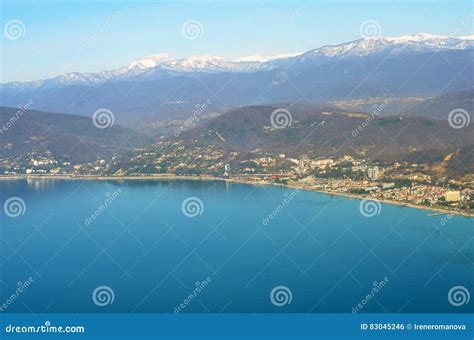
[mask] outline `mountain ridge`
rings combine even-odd
[[[54,157],[76,162],[90,162],[102,158],[106,159],[116,153],[135,149],[147,145],[153,141],[151,138],[138,134],[133,131],[117,125],[112,125],[104,129],[96,128],[92,119],[81,116],[32,110],[27,107],[23,108],[0,107],[0,157],[14,158],[20,157],[28,159],[32,155],[37,154],[41,155],[50,154]]]
[[[474,145],[474,126],[468,126],[464,129],[454,130],[448,122],[418,117],[403,117],[397,116],[374,118],[367,123],[368,115],[358,112],[352,112],[331,107],[301,107],[293,109],[291,105],[284,107],[264,105],[244,107],[232,110],[184,133],[178,138],[191,146],[211,144],[229,151],[245,151],[251,153],[257,149],[277,155],[281,153],[291,156],[300,155],[304,153],[321,157],[346,154],[371,159],[394,159],[411,154],[422,153],[430,149],[451,150]],[[291,123],[283,128],[275,127],[271,119],[273,111],[287,109],[291,116]],[[353,131],[364,126],[354,137]]]
[[[115,71],[105,71],[103,75],[74,73],[54,79],[62,86],[55,86],[42,83],[41,88],[17,90],[18,84],[1,85],[0,106],[15,107],[31,101],[33,109],[51,112],[75,114],[91,117],[96,110],[106,108],[114,113],[117,123],[125,126],[148,129],[163,122],[185,120],[192,116],[196,106],[207,103],[205,114],[216,115],[232,108],[250,105],[283,102],[305,102],[322,103],[372,98],[433,97],[443,93],[463,91],[474,87],[474,71],[472,63],[474,52],[472,36],[462,39],[421,34],[394,38],[378,37],[361,39],[348,43],[323,47],[295,56],[261,62],[249,61],[237,62],[211,56],[172,60],[165,53],[133,62]],[[438,112],[440,117],[448,113]],[[104,80],[119,77],[112,81]]]
[[[108,81],[120,81],[144,78],[151,78],[150,73],[156,77],[186,73],[201,72],[208,73],[231,72],[255,72],[272,70],[285,64],[286,66],[296,63],[306,63],[308,59],[321,61],[327,58],[361,56],[377,53],[387,52],[396,54],[410,52],[421,52],[441,50],[456,50],[474,48],[474,36],[455,37],[431,35],[423,33],[408,35],[390,38],[382,36],[363,38],[348,42],[332,45],[327,45],[299,54],[282,54],[275,58],[267,57],[259,61],[257,56],[244,57],[233,60],[228,60],[217,56],[203,55],[191,56],[187,58],[173,59],[169,54],[165,53],[150,56],[134,61],[127,65],[114,70],[109,70],[98,72],[73,72],[62,74],[52,78],[30,81],[0,83],[0,89],[4,91],[17,91],[23,89],[30,90],[43,87],[49,88],[75,84],[87,84],[91,86],[102,84]],[[155,72],[149,72],[155,68]]]

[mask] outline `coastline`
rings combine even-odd
[[[120,180],[124,181],[131,180],[184,180],[207,181],[221,181],[229,183],[236,183],[254,185],[276,186],[316,192],[331,195],[341,196],[346,198],[362,200],[365,199],[374,200],[386,204],[395,205],[401,207],[405,207],[428,211],[432,211],[444,215],[456,215],[466,217],[474,217],[474,213],[463,211],[454,211],[437,207],[432,207],[420,205],[412,203],[381,199],[374,199],[367,195],[355,194],[321,190],[306,185],[284,184],[274,183],[263,181],[256,181],[232,178],[226,178],[211,176],[187,176],[167,174],[161,175],[125,176],[107,176],[85,175],[26,175],[0,176],[0,181],[32,179],[57,180]]]

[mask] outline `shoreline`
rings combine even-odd
[[[107,176],[85,175],[26,175],[0,176],[0,181],[32,179],[57,180],[121,180],[125,181],[130,180],[184,180],[207,181],[221,181],[229,183],[236,183],[254,185],[276,186],[316,192],[331,195],[341,196],[346,198],[362,200],[366,199],[380,202],[381,203],[427,211],[432,211],[444,215],[456,215],[466,217],[474,217],[474,214],[466,211],[453,211],[437,207],[422,206],[414,203],[380,199],[376,199],[366,195],[327,191],[316,189],[305,185],[285,184],[273,183],[262,181],[254,181],[242,179],[217,177],[211,176],[187,176],[166,174],[164,175],[123,176]]]

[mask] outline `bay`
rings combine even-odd
[[[473,312],[473,302],[456,306],[450,303],[449,292],[454,287],[462,286],[470,293],[474,292],[474,226],[472,218],[442,215],[428,216],[428,211],[387,204],[375,204],[376,213],[361,210],[361,200],[283,187],[247,185],[220,181],[155,180],[30,180],[0,181],[0,197],[2,205],[10,198],[20,198],[24,205],[18,217],[10,217],[4,207],[0,213],[0,301],[4,312],[146,312],[174,313],[267,312],[334,313],[401,312]],[[31,283],[18,294],[18,288],[31,278]]]

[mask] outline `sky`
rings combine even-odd
[[[167,52],[174,58],[183,58],[195,55],[217,55],[231,60],[250,55],[271,55],[284,53],[303,52],[329,44],[337,44],[361,38],[360,28],[362,23],[368,20],[375,20],[382,35],[390,37],[421,32],[457,36],[473,34],[473,3],[469,1],[385,1],[381,0],[375,1],[277,1],[163,1],[61,0],[1,0],[1,25],[2,29],[0,82],[32,80],[50,78],[66,72],[95,72],[115,69],[147,56]],[[8,29],[19,28],[19,31],[8,33]],[[190,29],[183,33],[183,27]]]

